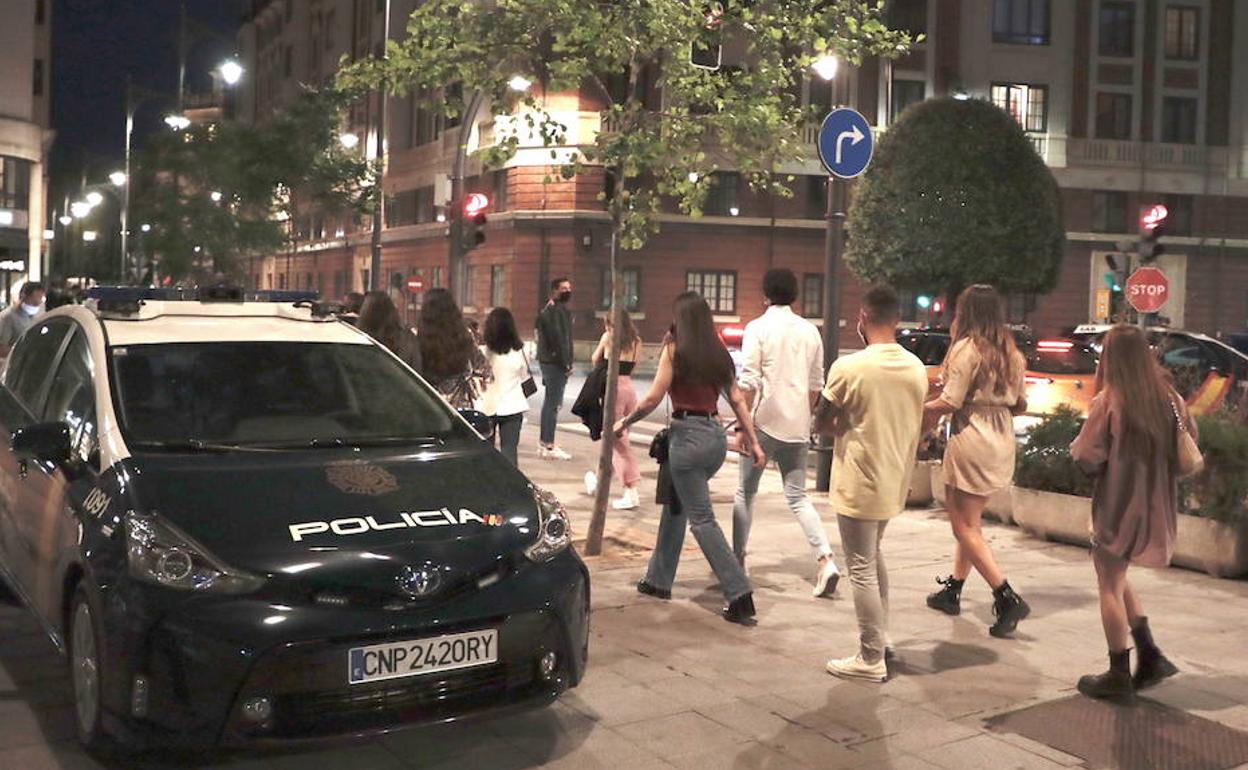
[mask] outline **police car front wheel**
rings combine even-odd
[[[86,587],[80,584],[75,592],[71,612],[68,644],[70,675],[79,741],[90,751],[105,751],[107,737],[102,728],[101,720],[102,658],[95,612]]]

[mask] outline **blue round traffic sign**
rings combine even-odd
[[[869,165],[874,149],[874,140],[870,125],[862,114],[851,108],[842,107],[834,110],[827,115],[821,125],[817,145],[820,159],[829,173],[840,178],[853,178],[861,175]]]

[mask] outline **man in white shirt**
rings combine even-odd
[[[746,326],[742,348],[744,363],[738,383],[752,407],[759,441],[767,456],[777,462],[783,479],[785,499],[806,536],[817,564],[813,596],[831,596],[840,578],[821,519],[806,494],[808,452],[812,409],[823,386],[823,342],[816,326],[794,313],[791,306],[798,296],[798,281],[793,271],[785,269],[771,269],[764,276],[763,289],[769,307],[763,315]],[[740,461],[740,484],[735,498],[733,528],[734,551],[744,566],[754,500],[764,468],[757,468],[747,456]]]

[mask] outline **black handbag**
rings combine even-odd
[[[526,364],[526,371],[529,375],[521,384],[522,392],[526,399],[531,397],[537,392],[538,388],[537,384],[531,373],[531,365],[527,359],[527,355],[522,348],[521,352]]]
[[[649,456],[654,459],[661,465],[666,464],[669,458],[670,430],[665,427],[656,433],[652,439],[649,449]]]

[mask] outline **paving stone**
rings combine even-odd
[[[668,717],[661,717],[632,723],[616,728],[616,732],[653,752],[666,760],[693,753],[700,753],[714,748],[748,742],[749,738],[696,712],[685,712]]]

